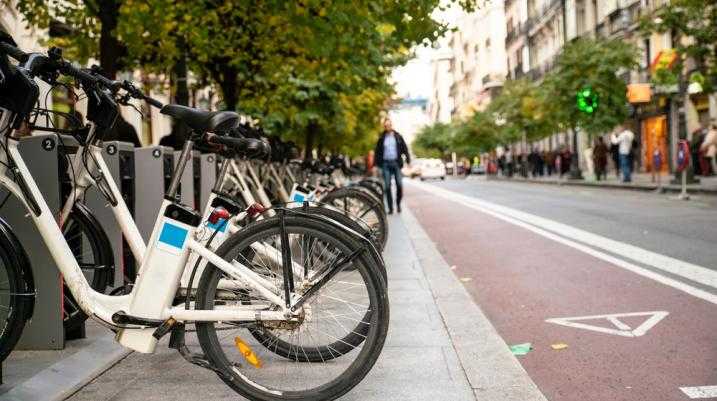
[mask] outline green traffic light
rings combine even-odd
[[[598,99],[597,94],[593,93],[590,88],[585,88],[577,92],[577,106],[578,110],[584,112],[588,114],[592,114],[597,109],[598,105]]]

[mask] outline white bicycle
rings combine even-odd
[[[351,389],[368,373],[381,351],[388,327],[388,304],[383,276],[365,248],[350,240],[346,230],[329,220],[296,210],[278,209],[276,216],[259,221],[228,237],[215,252],[201,243],[208,227],[198,214],[174,201],[180,178],[194,143],[187,140],[144,253],[139,274],[129,295],[109,296],[92,290],[18,150],[13,132],[29,114],[37,99],[38,90],[34,78],[39,77],[54,85],[58,73],[73,77],[80,83],[89,98],[88,117],[99,132],[109,130],[117,114],[117,106],[92,74],[73,67],[52,50],[48,55],[23,53],[5,40],[0,46],[0,86],[0,131],[3,135],[0,184],[22,201],[48,248],[80,308],[88,315],[117,331],[117,342],[138,352],[152,352],[163,335],[172,332],[171,346],[177,348],[189,361],[213,370],[232,388],[248,398],[262,400],[335,399]],[[207,132],[221,133],[237,124],[238,116],[231,112],[207,112],[168,104],[161,112],[188,124],[194,131],[196,139],[205,139]],[[188,260],[193,253],[208,261],[194,292],[190,289],[183,302],[176,302],[181,278]],[[183,342],[185,326],[194,322],[203,354],[189,354]],[[281,265],[265,261],[256,246],[270,244],[281,251]],[[25,295],[9,289],[6,296],[14,306],[14,298]],[[21,62],[19,68],[9,64],[6,53]],[[344,339],[361,336],[361,341],[347,343]],[[298,276],[293,267],[296,262],[303,267]],[[218,218],[219,228],[226,224],[226,218]],[[356,325],[369,327],[357,333]],[[5,263],[5,269],[10,272],[13,265]]]

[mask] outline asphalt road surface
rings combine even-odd
[[[554,401],[667,400],[717,399],[717,212],[717,199],[705,196],[688,203],[653,193],[487,181],[483,179],[449,180],[443,182],[422,183],[405,179],[405,202],[508,345],[532,343],[532,350],[518,359],[547,398]]]

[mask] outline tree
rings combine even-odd
[[[717,118],[717,103],[714,98],[714,93],[717,89],[717,5],[714,1],[696,0],[673,0],[649,14],[640,19],[640,29],[645,36],[655,33],[670,33],[674,36],[672,41],[678,56],[676,62],[670,67],[656,71],[652,80],[659,84],[679,84],[680,96],[684,102],[687,82],[699,83],[703,91],[711,96],[710,109],[710,115]],[[686,63],[688,59],[692,61],[690,69],[686,71]]]
[[[717,87],[717,4],[703,0],[673,0],[656,9],[653,13],[643,16],[640,21],[640,29],[645,37],[655,33],[670,33],[676,56],[676,63],[654,70],[651,79],[656,84],[677,86],[677,93],[671,96],[671,101],[677,104],[682,103],[682,107],[676,107],[678,111],[677,124],[679,138],[687,138],[687,130],[685,112],[688,103],[687,88],[690,83],[697,84],[709,98],[709,113],[712,118],[717,118],[717,98],[715,94]],[[689,183],[693,181],[693,172],[691,166],[687,171]]]
[[[451,124],[437,123],[433,125],[426,126],[418,132],[412,144],[412,149],[415,155],[420,158],[443,158],[449,155],[454,147],[454,128]]]
[[[573,153],[577,155],[577,128],[590,135],[605,132],[624,121],[629,116],[626,97],[626,82],[619,74],[637,68],[637,51],[633,45],[618,39],[603,39],[579,38],[564,46],[557,59],[555,69],[547,76],[542,84],[550,97],[555,121],[562,127],[573,133]],[[590,112],[583,112],[577,109],[578,94],[586,92],[596,95],[597,107]],[[571,165],[571,178],[581,178],[577,157],[573,157]]]
[[[102,67],[107,70],[142,68],[161,77],[172,76],[175,93],[187,93],[176,85],[186,81],[184,71],[189,71],[200,82],[212,83],[218,87],[225,108],[238,110],[259,120],[270,132],[304,144],[308,155],[314,147],[339,151],[363,150],[379,130],[378,115],[393,93],[388,81],[392,69],[408,61],[411,48],[418,44],[430,43],[442,35],[449,27],[432,19],[431,14],[442,3],[438,0],[419,0],[410,2],[378,1],[301,0],[293,2],[274,0],[195,0],[114,0],[109,2],[71,0],[54,3],[47,10],[42,0],[25,1],[21,10],[32,26],[48,27],[54,20],[73,27],[72,34],[64,36],[62,45],[83,60],[94,57],[104,49],[99,44],[101,33],[111,36],[125,51]],[[113,20],[101,20],[97,7],[104,6],[113,5]],[[468,9],[475,4],[475,0],[450,0]]]
[[[573,129],[579,128],[589,134],[601,133],[610,130],[625,120],[628,115],[626,92],[626,81],[619,75],[637,67],[637,50],[633,45],[618,39],[599,39],[579,38],[565,46],[557,58],[555,69],[547,76],[543,84],[546,92],[551,99],[552,111],[555,115],[556,121],[566,128]],[[598,107],[591,113],[579,112],[577,105],[578,94],[587,88],[597,96]]]
[[[495,114],[485,111],[479,111],[466,120],[455,124],[455,133],[452,139],[453,150],[461,156],[472,157],[482,153],[487,152],[493,149],[505,140],[506,133],[505,129],[497,124]]]
[[[17,8],[31,26],[49,30],[51,38],[48,44],[58,46],[64,49],[68,58],[84,62],[91,58],[97,58],[100,62],[100,66],[108,77],[114,79],[118,71],[122,69],[122,58],[126,53],[126,47],[118,40],[115,32],[119,22],[120,9],[123,0],[68,0],[60,2],[55,1],[49,2],[41,0],[26,0],[17,2]],[[1,0],[6,3],[10,0]]]
[[[523,79],[507,81],[501,92],[489,105],[488,112],[494,116],[493,121],[498,120],[502,122],[500,139],[505,142],[511,142],[524,139],[531,141],[541,139],[554,133],[558,130],[558,126],[554,111],[554,105],[549,94],[544,87],[534,82]]]

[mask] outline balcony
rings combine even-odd
[[[526,22],[518,23],[517,25],[509,26],[507,27],[506,40],[505,42],[507,47],[522,35],[525,35],[527,31],[527,20]]]

